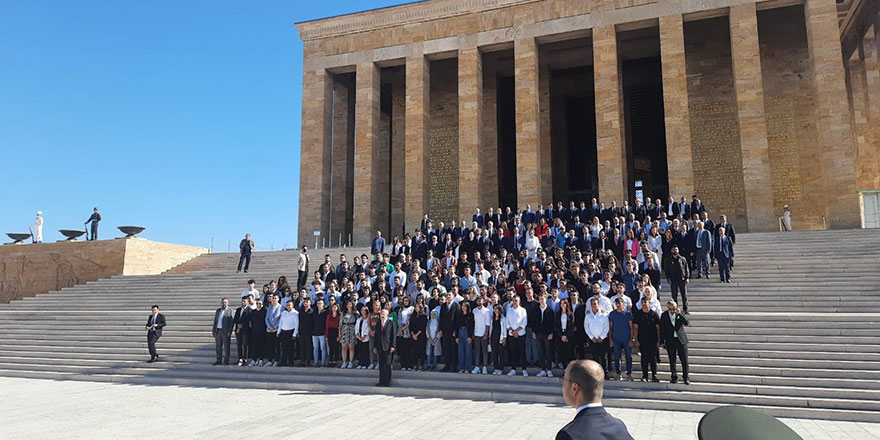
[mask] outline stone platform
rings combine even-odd
[[[5,303],[18,299],[82,284],[117,275],[152,275],[161,273],[200,255],[211,252],[206,248],[156,242],[134,237],[123,239],[88,241],[67,241],[52,243],[20,244],[0,246],[0,303]]]

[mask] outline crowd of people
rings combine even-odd
[[[551,376],[576,358],[596,360],[610,379],[632,380],[632,350],[640,351],[642,381],[658,381],[656,370],[662,348],[669,356],[673,383],[678,381],[676,363],[680,362],[683,381],[689,384],[687,354],[688,285],[693,278],[709,277],[711,268],[717,266],[720,282],[729,282],[736,231],[723,214],[714,222],[697,196],[690,201],[635,200],[634,204],[571,203],[518,211],[489,208],[485,214],[476,208],[470,223],[435,224],[426,213],[418,230],[387,240],[377,231],[369,254],[356,255],[351,262],[343,253],[335,263],[328,254],[312,273],[308,248],[303,245],[298,258],[298,278],[291,283],[283,276],[259,287],[251,279],[234,310],[225,298],[212,323],[217,345],[217,364],[229,364],[231,338],[237,342],[236,364],[243,366],[300,366],[378,369],[396,359],[401,370],[437,370],[473,374],[529,374],[528,368],[537,369],[537,376]],[[386,327],[386,320],[394,324],[391,339],[376,338]],[[387,361],[375,345],[389,345]],[[252,247],[243,239],[242,254]],[[660,295],[669,297],[664,305]]]

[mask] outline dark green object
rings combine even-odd
[[[798,434],[786,425],[774,417],[758,411],[738,406],[723,406],[715,409],[705,414],[701,419],[698,426],[698,439],[703,440],[802,440]]]

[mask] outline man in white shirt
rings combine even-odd
[[[516,294],[513,298],[513,304],[508,310],[505,318],[505,322],[507,329],[507,343],[510,348],[510,359],[512,367],[508,375],[512,376],[516,374],[516,369],[521,368],[523,376],[529,376],[526,369],[525,346],[526,325],[528,320],[527,311],[521,305],[521,298]]]
[[[588,338],[588,344],[590,353],[593,360],[597,361],[606,373],[607,367],[605,359],[608,351],[608,341],[607,337],[610,329],[608,315],[604,310],[600,309],[598,299],[594,297],[590,299],[590,311],[585,314],[584,323],[584,328]]]
[[[490,327],[492,323],[492,311],[484,305],[482,296],[475,299],[476,307],[473,312],[474,318],[474,357],[473,361],[475,366],[471,373],[476,374],[482,372],[482,374],[488,374],[487,364],[489,363],[488,347],[490,332]]]
[[[614,309],[610,300],[602,291],[602,289],[599,283],[593,283],[592,288],[593,297],[589,300],[596,299],[600,309],[606,313],[609,313]],[[609,282],[609,290],[610,288],[610,280]]]
[[[281,359],[278,366],[293,366],[295,357],[294,344],[294,340],[298,337],[299,317],[299,313],[294,307],[294,301],[287,301],[281,314],[279,325],[276,331],[276,335],[280,338],[281,348]]]

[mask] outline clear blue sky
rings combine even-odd
[[[44,211],[44,242],[61,239],[58,229],[80,229],[96,205],[104,216],[100,238],[119,237],[116,225],[146,225],[144,237],[159,241],[208,246],[214,237],[216,251],[226,251],[228,240],[235,244],[249,231],[260,250],[295,246],[298,205],[301,103],[302,45],[293,23],[401,3],[393,0],[277,1],[242,2],[229,0],[195,1],[82,1],[0,0],[0,151],[3,167],[0,190],[0,232],[26,232],[38,209]]]

